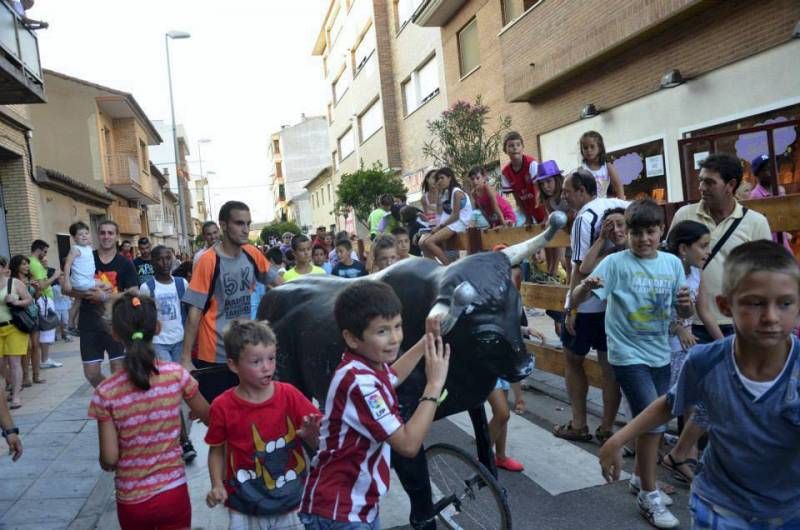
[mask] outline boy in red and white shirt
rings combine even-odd
[[[350,284],[337,298],[334,310],[336,320],[348,348],[337,368],[328,391],[320,436],[319,451],[312,463],[312,469],[304,491],[300,517],[307,530],[331,526],[335,521],[337,530],[360,529],[379,530],[379,501],[388,490],[390,479],[390,449],[410,459],[417,454],[433,420],[446,377],[449,363],[449,347],[443,344],[437,319],[429,319],[425,336],[402,356],[396,360],[403,337],[400,300],[389,286],[381,282],[361,280]],[[417,409],[405,425],[399,413],[395,387],[404,381],[424,355],[427,383]]]
[[[511,131],[503,138],[503,150],[509,157],[509,162],[501,169],[501,188],[503,193],[512,193],[515,199],[519,214],[523,217],[525,226],[543,222],[547,214],[543,205],[537,205],[538,189],[534,182],[538,172],[538,162],[534,157],[524,154],[524,144],[521,135],[515,131]]]

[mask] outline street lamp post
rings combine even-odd
[[[207,175],[206,180],[206,188],[208,196],[208,208],[209,220],[214,221],[214,208],[211,189],[211,185],[210,183],[212,175],[216,175],[216,172],[212,171],[208,171],[206,175]]]
[[[175,113],[172,81],[171,74],[171,65],[169,47],[169,39],[185,39],[191,36],[188,32],[180,31],[170,31],[165,34],[165,43],[167,63],[172,129],[173,145],[176,170],[175,169],[178,188],[178,206],[182,239],[181,243],[184,248],[187,248],[187,234],[185,214],[185,202],[183,190],[181,183],[179,151]]]
[[[203,172],[203,166],[202,153],[201,148],[202,144],[207,144],[211,142],[211,140],[207,138],[203,138],[198,140],[198,151],[199,165],[200,177],[201,185],[205,186],[206,188],[210,185],[207,176]],[[205,201],[206,197],[205,196],[205,190],[203,193],[203,202],[206,202],[206,216],[204,220],[208,220],[212,219],[212,217],[209,209],[211,205]]]

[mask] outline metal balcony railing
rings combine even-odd
[[[38,40],[34,32],[27,28],[22,21],[21,17],[5,1],[0,1],[0,46],[10,59],[20,63],[24,68],[26,74],[43,85],[43,81],[38,44]]]

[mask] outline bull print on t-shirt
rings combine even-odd
[[[287,416],[286,421],[287,427],[285,435],[273,440],[264,441],[255,424],[251,425],[255,452],[253,456],[255,469],[235,469],[232,456],[230,464],[234,472],[228,485],[234,489],[228,501],[231,508],[242,513],[254,515],[272,515],[288,512],[296,507],[301,497],[307,468],[304,451],[292,420]]]

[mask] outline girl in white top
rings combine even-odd
[[[609,187],[611,187],[615,197],[625,200],[623,185],[620,177],[613,164],[606,161],[606,153],[602,136],[598,133],[594,131],[588,131],[582,135],[579,142],[582,159],[582,167],[588,170],[594,175],[597,182],[597,197],[602,198],[606,198]]]
[[[436,179],[437,169],[432,169],[426,173],[421,186],[422,192],[421,202],[422,206],[422,210],[428,223],[435,224],[437,221],[441,212],[440,197],[440,193],[436,184]]]
[[[440,202],[442,211],[440,215],[438,225],[432,229],[431,235],[422,240],[420,244],[425,256],[437,259],[444,265],[450,264],[443,247],[444,243],[458,233],[466,231],[472,218],[472,206],[468,194],[460,188],[452,169],[445,167],[436,172],[436,184],[440,191]]]
[[[722,339],[723,335],[708,307],[708,303],[703,293],[701,276],[702,268],[710,253],[710,233],[708,228],[699,222],[689,220],[678,223],[672,227],[667,240],[667,250],[680,258],[684,266],[686,281],[697,315],[714,339]],[[681,435],[676,445],[662,460],[662,465],[673,472],[676,478],[689,482],[693,477],[693,465],[696,465],[698,452],[696,442],[709,426],[707,414],[702,404],[698,404],[691,415],[679,418],[679,431]],[[692,333],[692,319],[680,319],[673,315],[673,322],[670,329],[671,363],[671,386],[676,382],[687,355],[689,349],[698,342]]]

